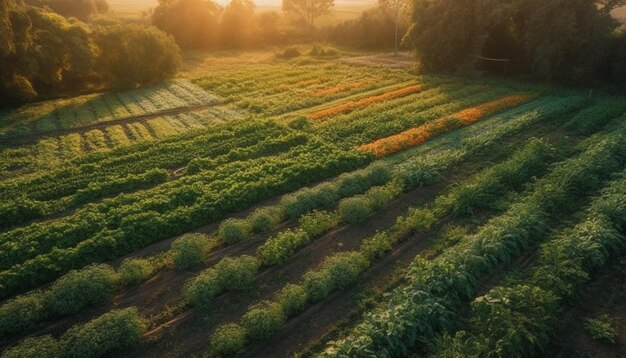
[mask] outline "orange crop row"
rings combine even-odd
[[[328,118],[341,114],[347,113],[359,108],[365,107],[371,104],[385,101],[410,95],[422,91],[422,85],[419,84],[410,86],[378,95],[361,99],[357,101],[352,101],[340,104],[339,105],[322,110],[309,115],[309,118],[316,120]]]
[[[517,106],[530,100],[533,96],[525,95],[514,95],[487,102],[474,107],[463,110],[454,114],[439,118],[433,121],[389,137],[383,138],[361,146],[356,149],[366,152],[373,152],[378,159],[418,145],[439,134],[447,132],[460,127],[470,125],[488,116],[509,108]]]
[[[355,89],[361,87],[368,82],[362,81],[357,82],[343,83],[328,88],[322,89],[312,94],[313,97],[322,97],[342,92],[348,90]]]

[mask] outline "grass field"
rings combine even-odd
[[[3,113],[0,117],[0,314],[0,345],[4,357],[23,357],[48,351],[50,356],[178,357],[199,356],[283,357],[298,356],[350,357],[426,355],[436,357],[477,356],[534,356],[545,350],[554,356],[573,352],[567,336],[578,336],[576,350],[592,355],[625,353],[626,327],[617,320],[613,345],[591,338],[589,319],[604,313],[626,320],[623,301],[626,201],[626,98],[597,96],[494,79],[421,74],[412,69],[366,65],[377,61],[309,57],[282,60],[267,52],[188,54],[182,78],[151,88],[122,93],[99,94],[36,104]],[[604,283],[601,300],[593,296],[598,283]],[[568,331],[560,323],[563,319],[572,324]]]

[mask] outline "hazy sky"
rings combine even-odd
[[[157,4],[157,0],[108,0],[109,4],[114,7],[142,6],[149,7],[155,6]],[[375,4],[377,0],[335,0],[335,4],[342,6],[349,5],[362,6],[366,5]],[[280,6],[283,0],[253,0],[257,6]],[[227,4],[230,0],[217,0],[216,2],[223,5]]]

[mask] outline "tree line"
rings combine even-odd
[[[0,5],[0,86],[0,105],[14,105],[57,96],[63,93],[72,94],[83,92],[108,89],[129,89],[145,84],[158,83],[175,74],[181,62],[180,49],[171,37],[155,27],[136,24],[126,24],[110,21],[102,25],[82,22],[74,16],[87,18],[106,9],[99,0],[89,1],[87,11],[79,15],[74,12],[78,7],[61,7],[59,11],[66,12],[67,18],[53,11],[54,5],[73,2],[54,0],[31,1],[27,4],[21,0],[1,0]]]
[[[410,28],[403,40],[414,48],[423,68],[438,71],[467,71],[489,63],[485,58],[510,59],[507,70],[522,76],[553,82],[569,84],[585,84],[599,80],[626,83],[626,36],[619,23],[612,15],[613,10],[626,4],[626,0],[410,0]],[[504,63],[493,62],[492,66],[503,68]]]
[[[400,22],[400,34],[406,31],[405,21],[397,17],[390,0],[382,0],[379,6],[365,12],[358,18],[334,24],[320,24],[320,18],[330,13],[334,5],[334,0],[282,0],[282,12],[270,11],[257,12],[254,2],[247,0],[231,0],[224,8],[211,0],[159,0],[159,5],[152,11],[151,20],[153,25],[173,36],[181,47],[186,49],[211,48],[252,48],[270,45],[285,45],[313,41],[326,41],[347,46],[372,48],[393,47],[394,41],[394,22]]]

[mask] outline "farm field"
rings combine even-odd
[[[572,355],[572,335],[576,334],[575,353],[626,355],[626,324],[617,322],[614,343],[606,344],[590,336],[586,319],[606,314],[624,318],[623,290],[626,208],[626,99],[493,79],[421,74],[403,67],[346,58],[304,56],[290,60],[258,55],[247,63],[241,55],[223,54],[198,61],[196,53],[183,78],[148,88],[44,102],[0,113],[0,350],[3,358],[38,356],[187,357],[193,356],[286,357],[394,357],[411,356],[454,357]],[[562,328],[562,321],[573,322],[571,330]],[[604,289],[603,300],[593,294]]]

